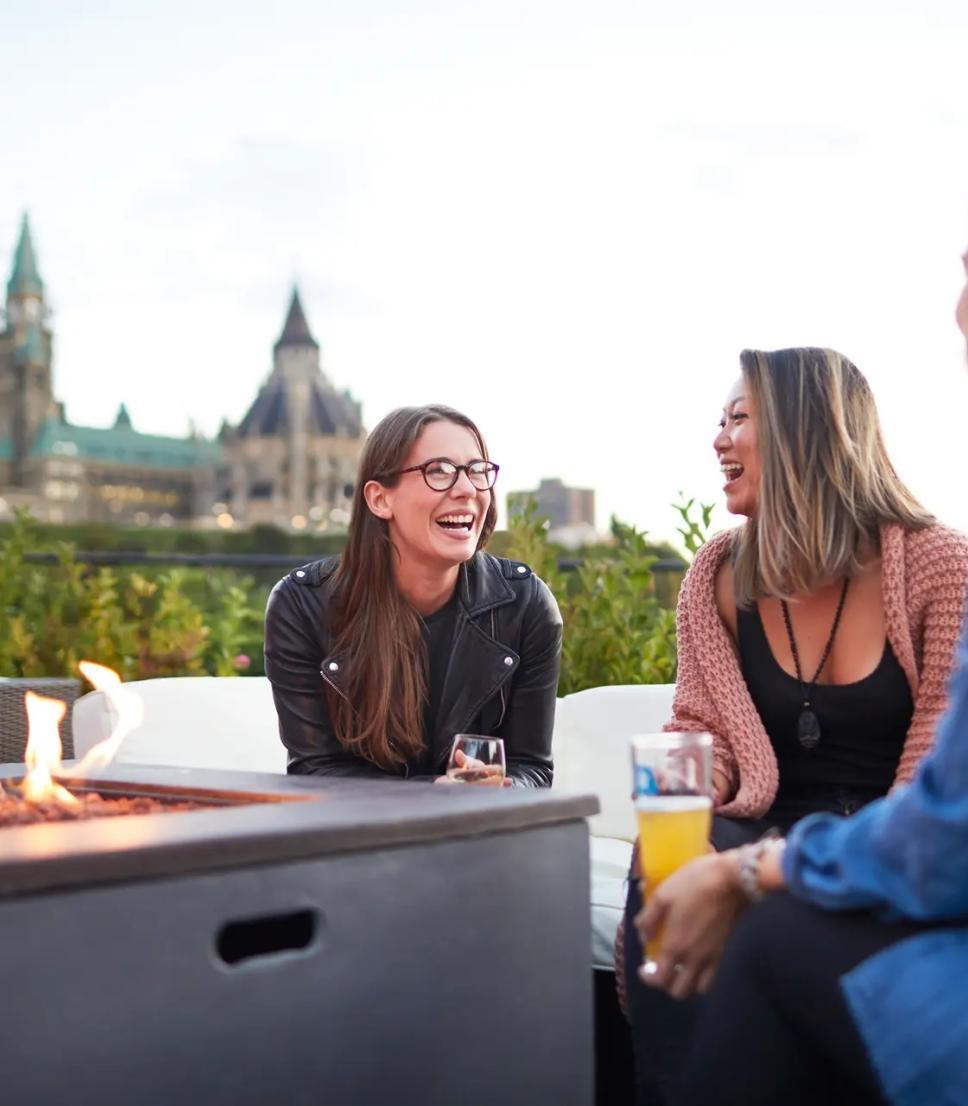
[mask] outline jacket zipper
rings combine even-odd
[[[321,668],[318,673],[330,687],[345,700],[349,701],[345,693],[326,675],[325,671]]]
[[[499,689],[499,694],[501,710],[497,725],[500,727],[506,712],[507,703],[504,683],[502,683]],[[497,640],[496,629],[496,618],[495,611],[493,607],[490,613],[491,629],[491,635],[492,639]]]
[[[329,686],[348,703],[348,698],[344,692],[326,675],[322,667],[319,671],[320,675]],[[403,777],[404,779],[408,778],[410,773],[408,764],[404,763],[404,773]]]

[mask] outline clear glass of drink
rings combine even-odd
[[[446,775],[452,782],[503,787],[506,771],[504,743],[502,739],[472,734],[457,734],[454,740],[447,766]]]
[[[634,797],[639,831],[639,871],[643,886],[643,897],[679,868],[708,851],[712,806],[712,737],[707,733],[670,733],[634,736],[631,743]],[[648,975],[656,972],[661,936],[649,941],[644,951],[644,970]]]

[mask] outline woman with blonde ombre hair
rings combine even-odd
[[[708,731],[713,735],[714,795],[713,847],[720,850],[752,841],[773,827],[785,833],[795,821],[816,811],[849,815],[911,778],[932,741],[936,722],[946,703],[946,681],[952,668],[968,582],[968,538],[937,523],[899,479],[887,455],[872,392],[861,372],[845,357],[830,349],[806,348],[766,352],[747,350],[740,355],[741,375],[728,393],[714,447],[724,477],[727,509],[746,518],[745,525],[714,537],[697,555],[682,586],[677,616],[679,667],[670,731]],[[620,962],[636,1050],[641,1103],[665,1102],[693,1014],[635,982],[642,951],[631,923],[643,901],[637,878],[630,878]]]

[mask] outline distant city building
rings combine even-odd
[[[558,478],[541,479],[537,489],[533,491],[514,491],[508,493],[507,500],[509,513],[530,500],[535,501],[537,514],[549,519],[549,537],[566,545],[577,546],[595,539],[595,494],[593,489],[568,487]]]
[[[238,428],[224,423],[216,441],[193,434],[181,439],[136,431],[123,402],[109,429],[71,425],[53,392],[52,339],[44,287],[38,269],[28,221],[24,215],[6,296],[5,327],[0,333],[0,494],[9,509],[25,505],[39,519],[56,522],[109,521],[139,526],[180,524],[233,526],[265,523],[295,530],[345,525],[364,438],[360,405],[347,391],[338,392],[321,369],[319,346],[309,328],[298,292],[294,290],[281,336],[274,346],[273,370]]]

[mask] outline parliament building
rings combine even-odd
[[[176,525],[238,527],[267,524],[290,530],[321,530],[345,527],[364,437],[360,404],[346,391],[338,391],[321,368],[319,344],[311,333],[297,290],[293,292],[282,331],[273,348],[272,369],[242,421],[234,427],[224,423],[216,440],[193,435],[182,438],[151,434],[135,429],[122,401],[112,427],[96,428],[71,424],[55,395],[53,373],[53,335],[28,220],[24,215],[7,288],[0,342],[0,515],[26,506],[38,520],[53,522],[107,521],[134,526]]]

